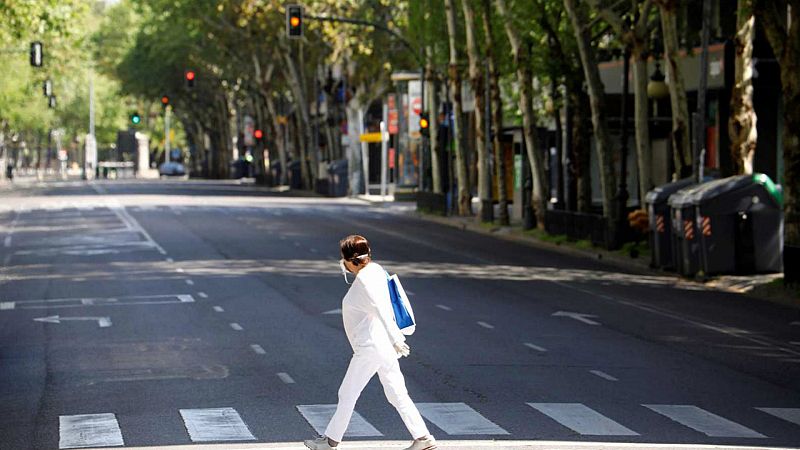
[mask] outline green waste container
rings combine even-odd
[[[766,174],[735,176],[707,183],[693,193],[699,242],[700,269],[707,275],[736,273],[743,274],[778,272],[783,271],[783,224],[782,193]]]

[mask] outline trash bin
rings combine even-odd
[[[675,260],[673,250],[673,240],[672,223],[668,201],[671,195],[694,184],[693,178],[687,178],[659,186],[648,192],[645,198],[648,214],[650,232],[649,237],[651,252],[651,267],[668,270],[675,270]]]
[[[671,195],[668,200],[670,211],[672,234],[672,252],[676,272],[687,277],[694,277],[700,269],[700,246],[695,218],[694,191],[705,186],[704,184],[687,187]]]
[[[299,161],[292,161],[287,164],[288,171],[289,185],[291,189],[302,189],[303,185],[302,182],[301,167]]]
[[[783,271],[783,223],[782,194],[769,177],[764,174],[735,176],[707,183],[693,193],[693,202],[696,208],[701,270],[707,275],[731,273],[745,274]]]
[[[348,179],[348,161],[343,159],[344,160],[336,160],[331,162],[328,167],[329,183],[329,195],[333,197],[342,197],[348,195],[349,180]]]

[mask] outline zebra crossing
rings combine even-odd
[[[534,422],[549,419],[565,428],[565,433],[588,437],[646,438],[650,441],[657,441],[658,437],[640,433],[607,416],[583,403],[526,403],[533,413],[525,419]],[[629,411],[630,415],[654,414],[653,419],[665,418],[686,428],[688,440],[705,437],[722,438],[766,439],[770,437],[746,426],[694,405],[642,404]],[[251,431],[258,428],[247,424],[236,409],[229,407],[199,409],[180,409],[175,412],[180,415],[184,426],[180,433],[196,443],[269,440],[269,436],[258,437]],[[498,438],[513,435],[466,403],[416,403],[421,415],[435,427],[431,431],[438,436],[484,436]],[[78,415],[64,415],[59,417],[59,449],[125,446],[124,433],[115,413],[95,413]],[[300,436],[312,433],[324,434],[325,429],[336,408],[334,404],[298,405],[294,408],[312,429],[299,432]],[[385,434],[370,423],[367,417],[357,411],[353,414],[345,438],[381,438]],[[800,408],[785,408],[755,407],[753,411],[786,424],[800,425]]]

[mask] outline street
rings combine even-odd
[[[372,204],[356,199],[310,197],[224,182],[119,181],[90,183],[70,181],[26,184],[3,192],[0,207],[0,406],[0,449],[32,449],[130,447],[233,442],[295,445],[324,431],[352,352],[344,334],[340,306],[347,288],[338,269],[340,238],[357,232],[371,240],[375,260],[400,276],[414,306],[419,327],[409,341],[411,356],[400,361],[409,391],[438,441],[481,441],[736,445],[762,447],[800,446],[800,311],[660,275],[622,272],[599,261],[560,254],[487,235],[458,230],[415,217],[411,204]],[[394,409],[388,404],[378,381],[373,379],[360,398],[343,447],[354,440],[397,442],[411,439]]]

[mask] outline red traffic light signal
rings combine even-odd
[[[286,22],[287,34],[289,38],[300,38],[303,34],[303,8],[299,5],[288,5],[286,8]]]
[[[165,106],[169,105],[169,97],[165,95],[161,97],[161,102],[163,106]]]
[[[191,88],[194,87],[194,84],[196,76],[195,72],[192,70],[188,70],[186,71],[185,72],[185,78],[187,86],[187,87]]]
[[[256,129],[253,134],[254,138],[258,140],[262,139],[263,137],[263,131],[260,129]]]

